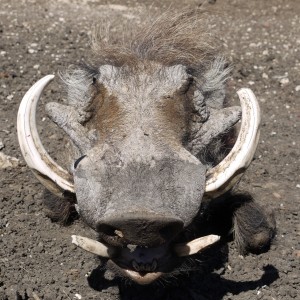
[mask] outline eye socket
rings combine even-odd
[[[84,155],[79,158],[74,162],[74,169],[76,169],[79,163],[82,159],[86,157],[86,155]]]

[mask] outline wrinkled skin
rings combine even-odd
[[[99,80],[103,85],[95,99],[100,102],[95,119],[99,121],[100,138],[96,145],[84,153],[85,157],[80,161],[74,170],[74,181],[80,214],[85,218],[89,225],[96,229],[103,219],[109,218],[122,212],[176,218],[185,226],[189,224],[199,209],[204,190],[206,166],[202,164],[181,145],[188,128],[187,120],[189,112],[185,110],[186,91],[181,91],[182,85],[187,85],[187,77],[184,69],[180,66],[167,68],[163,71],[155,69],[121,80],[118,70],[101,67]],[[155,84],[159,75],[161,79],[161,84],[159,88]],[[131,243],[139,244],[132,239]],[[106,98],[100,99],[104,93]],[[106,75],[103,70],[111,73]]]

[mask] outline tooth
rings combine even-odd
[[[191,241],[187,243],[177,244],[174,246],[174,250],[177,255],[181,257],[182,256],[188,256],[194,254],[211,245],[217,242],[220,238],[220,236],[214,235],[209,235]]]
[[[151,271],[155,271],[157,267],[158,264],[156,259],[153,259],[151,269]]]
[[[150,272],[152,268],[152,265],[149,263],[148,263],[144,265],[144,271]]]
[[[94,240],[84,237],[76,235],[72,235],[72,243],[85,250],[94,254],[98,255],[102,257],[112,257],[112,256],[115,252],[115,248],[113,247],[109,247],[95,240]]]
[[[124,237],[123,233],[119,230],[116,229],[114,232],[115,234],[121,238],[123,238]]]
[[[133,268],[137,271],[140,271],[140,265],[134,260],[133,259],[132,264]]]

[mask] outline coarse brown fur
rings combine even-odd
[[[205,18],[206,12],[200,9],[189,10],[179,13],[173,13],[167,12],[161,15],[155,20],[150,20],[141,28],[130,28],[124,35],[123,39],[120,41],[113,42],[107,26],[103,25],[94,37],[92,45],[93,50],[97,64],[109,64],[117,66],[121,66],[125,65],[132,66],[137,65],[142,61],[155,61],[168,66],[180,64],[193,68],[198,68],[201,63],[206,64],[214,60],[219,50],[215,38],[206,30],[207,18]]]
[[[176,13],[166,12],[154,20],[150,20],[141,28],[126,28],[123,39],[115,41],[111,32],[103,25],[94,37],[92,42],[93,54],[87,62],[68,71],[63,77],[67,87],[71,106],[77,106],[80,102],[80,108],[85,112],[81,114],[87,118],[81,121],[91,127],[98,122],[101,138],[105,137],[105,130],[120,124],[122,114],[117,104],[109,106],[109,110],[105,110],[105,104],[102,100],[105,96],[105,87],[101,86],[102,92],[96,95],[100,88],[91,83],[99,76],[99,67],[105,65],[116,66],[121,77],[140,72],[151,73],[151,68],[155,65],[167,66],[182,65],[186,68],[188,74],[193,77],[193,85],[200,90],[206,100],[205,104],[208,108],[219,109],[223,107],[225,102],[224,83],[228,76],[230,69],[220,54],[220,45],[208,30],[208,23],[207,12],[199,9]],[[200,160],[212,166],[222,160],[231,147],[221,135],[197,155]],[[209,115],[204,108],[204,112],[199,112],[195,122],[205,122]],[[166,121],[171,120],[176,124],[175,115],[169,112],[165,115]],[[191,129],[187,134],[183,133],[182,142],[186,144],[193,130]],[[127,133],[122,133],[119,126],[119,132],[121,136]],[[97,111],[95,116],[91,111]],[[165,121],[166,125],[171,123]],[[192,107],[187,108],[192,111]],[[194,118],[191,114],[190,119]]]
[[[233,218],[233,232],[235,241],[239,251],[242,253],[252,252],[253,253],[260,253],[266,251],[269,247],[275,235],[276,229],[276,225],[274,215],[271,211],[267,211],[258,204],[253,199],[250,195],[244,195],[242,196],[236,195],[232,197],[233,204],[235,202],[235,208]]]
[[[78,218],[78,214],[75,209],[76,197],[72,194],[67,195],[66,194],[64,198],[59,198],[58,196],[54,195],[47,190],[44,190],[43,201],[44,204],[46,208],[46,214],[52,221],[62,223],[60,224],[67,225],[71,223],[76,219]]]
[[[267,251],[276,233],[276,224],[273,212],[267,210],[256,202],[252,197],[252,196],[244,192],[227,192],[227,193],[215,199],[203,202],[199,216],[193,225],[199,228],[199,230],[203,236],[212,232],[221,236],[226,239],[234,239],[237,248],[240,253],[244,254],[249,252],[254,253],[259,253]]]

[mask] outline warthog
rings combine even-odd
[[[64,130],[74,146],[73,166],[67,172],[52,160],[42,145],[36,128],[35,113],[37,103],[43,90],[54,76],[48,75],[34,84],[23,98],[18,115],[18,136],[23,156],[34,174],[48,190],[59,196],[49,205],[68,215],[75,209],[83,220],[99,234],[98,241],[73,235],[73,242],[84,249],[107,259],[107,267],[115,271],[117,275],[127,277],[140,284],[148,284],[161,277],[175,274],[187,257],[195,254],[233,232],[240,251],[260,252],[268,247],[275,231],[273,220],[250,196],[244,197],[235,194],[231,191],[251,162],[258,142],[259,134],[260,112],[257,100],[250,89],[242,89],[237,92],[242,106],[225,107],[225,83],[230,70],[211,36],[203,28],[202,19],[197,11],[171,15],[165,15],[141,30],[128,41],[118,44],[103,39],[94,43],[94,56],[90,61],[68,71],[63,77],[68,93],[67,104],[48,103],[45,108],[51,120]],[[221,223],[221,229],[206,227],[204,236],[198,235],[197,226],[206,226],[204,218]],[[241,119],[241,124],[239,133],[234,144],[233,126]],[[225,230],[224,224],[229,221],[230,226]]]

